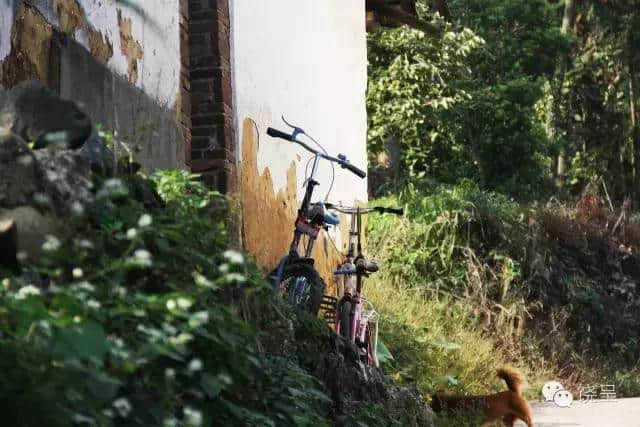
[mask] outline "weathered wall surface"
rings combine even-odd
[[[156,0],[152,2],[109,0],[0,0],[0,87],[11,87],[23,80],[35,78],[46,82],[63,96],[82,102],[94,120],[112,128],[117,127],[123,137],[132,138],[128,142],[139,147],[138,157],[145,167],[184,167],[184,153],[182,131],[176,119],[180,111],[181,66],[180,25],[180,0]],[[129,100],[133,100],[133,116],[119,123],[111,117],[99,114],[109,109],[115,91],[123,106]],[[159,162],[160,153],[176,153]],[[154,130],[141,133],[142,126]],[[93,61],[99,66],[82,66]],[[85,74],[93,69],[97,74]],[[74,85],[77,79],[83,84]]]
[[[284,115],[289,121],[302,127],[322,144],[330,154],[344,153],[354,165],[366,169],[366,111],[365,107],[366,63],[365,0],[273,0],[266,2],[247,0],[230,0],[232,69],[234,116],[242,182],[243,226],[243,241],[246,248],[255,255],[259,263],[268,269],[286,252],[292,236],[292,229],[298,202],[302,199],[305,167],[309,154],[299,146],[266,136],[267,126],[286,129],[280,117]],[[348,204],[367,200],[366,181],[336,166],[334,187],[328,200]],[[331,271],[341,257],[331,242],[322,237],[314,250],[317,266],[328,283],[332,282]],[[316,200],[325,197],[331,183],[331,165],[322,161],[317,179],[321,184],[316,190]],[[346,243],[346,234],[333,232],[331,236],[340,248]]]

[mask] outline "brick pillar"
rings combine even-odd
[[[185,145],[185,161],[187,166],[190,167],[191,153],[191,102],[190,71],[189,34],[189,0],[180,0],[180,15],[179,19],[180,37],[181,68],[180,77],[179,115],[178,119],[182,126]]]
[[[229,0],[189,0],[189,23],[188,27],[189,49],[189,63],[191,98],[191,121],[190,164],[192,171],[202,174],[205,182],[213,188],[225,193],[230,192],[235,186],[235,162],[236,158],[232,118],[232,91],[230,65],[230,39]]]

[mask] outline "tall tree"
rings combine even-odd
[[[567,144],[566,140],[560,133],[559,129],[564,116],[562,88],[564,84],[565,76],[570,60],[569,55],[560,55],[555,78],[555,88],[552,100],[553,107],[550,110],[551,116],[550,120],[551,124],[547,126],[548,136],[553,140],[558,140],[559,146],[555,174],[557,188],[562,189],[564,185],[567,168]],[[576,15],[575,0],[565,0],[564,10],[561,28],[561,33],[566,36],[569,35],[574,23]]]

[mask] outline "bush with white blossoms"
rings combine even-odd
[[[86,225],[68,237],[49,235],[43,245],[43,256],[34,260],[22,257],[24,277],[0,276],[0,408],[3,425],[66,426],[75,424],[114,427],[118,425],[142,426],[283,425],[322,425],[326,409],[322,391],[314,381],[300,380],[295,368],[278,369],[257,347],[257,330],[243,319],[243,310],[252,305],[268,311],[272,300],[261,274],[240,252],[228,249],[226,241],[224,197],[210,191],[186,171],[159,172],[152,178],[167,205],[150,213],[133,197],[128,178],[109,178],[97,183],[97,203],[82,207]],[[229,299],[226,289],[248,291],[242,306]]]

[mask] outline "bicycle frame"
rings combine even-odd
[[[362,250],[362,215],[372,212],[389,213],[403,216],[404,212],[402,208],[376,207],[366,208],[354,207],[356,208],[336,206],[326,203],[328,208],[350,215],[351,221],[348,252],[344,263],[334,274],[345,275],[345,283],[355,275],[356,285],[344,290],[343,295],[336,307],[335,322],[336,333],[340,334],[340,311],[345,298],[351,299],[351,333],[349,339],[354,343],[362,345],[368,342],[372,344],[371,348],[367,348],[367,356],[370,364],[378,366],[377,353],[378,331],[378,315],[373,305],[362,294],[363,278],[368,276],[369,272],[377,271],[377,265],[368,265]],[[371,336],[367,337],[367,332],[371,333],[371,326],[375,329]],[[366,311],[364,305],[369,307]]]
[[[355,292],[351,296],[351,290],[344,289],[344,298],[349,297],[351,301],[351,332],[350,341],[354,343],[366,343],[367,324],[371,321],[375,324],[375,335],[373,338],[373,349],[367,349],[367,356],[369,363],[377,367],[378,365],[377,354],[378,317],[372,304],[362,296],[363,279],[366,274],[362,269],[355,268],[355,271],[349,270],[346,272],[336,271],[336,273],[345,275],[345,277],[351,277],[355,274],[356,283]],[[360,208],[356,208],[351,214],[351,223],[349,235],[349,248],[344,265],[353,265],[353,262],[364,261],[365,258],[362,252],[361,233],[362,212]],[[339,315],[336,315],[335,326],[336,332],[340,334],[340,320]],[[371,308],[367,313],[363,312],[363,303],[367,303]],[[357,255],[354,253],[357,245]]]
[[[317,168],[319,160],[322,156],[320,153],[316,153],[313,160],[313,164],[311,173],[307,181],[304,198],[299,209],[295,223],[294,234],[292,242],[290,246],[288,254],[281,258],[278,265],[277,272],[274,282],[274,287],[279,285],[285,267],[290,259],[299,259],[299,248],[302,236],[305,235],[309,236],[309,240],[305,249],[304,258],[312,260],[311,256],[314,244],[322,226],[321,224],[315,224],[308,219],[309,208],[314,189],[319,183],[314,179],[317,172]]]

